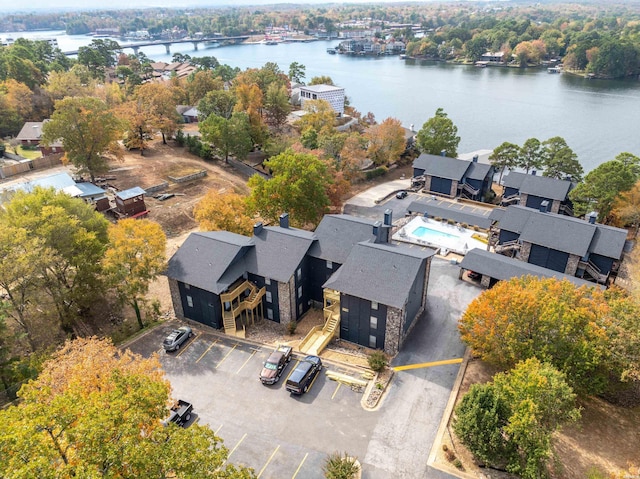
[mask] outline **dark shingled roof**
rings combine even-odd
[[[466,160],[462,160],[423,153],[413,161],[413,168],[424,169],[424,175],[437,177],[461,181],[467,170],[472,162]]]
[[[499,208],[494,208],[491,212],[488,218],[492,221],[497,221],[499,222],[503,216],[506,210],[505,208],[497,207]]]
[[[525,262],[502,255],[489,252],[485,250],[476,248],[469,251],[460,263],[461,268],[483,274],[499,280],[508,280],[515,277],[520,277],[526,275],[536,276],[542,278],[548,278],[552,277],[560,280],[564,279],[568,280],[577,286],[585,285],[591,287],[603,288],[602,286],[588,281]]]
[[[503,186],[517,189],[522,193],[549,199],[564,201],[573,185],[570,181],[516,172],[510,172],[503,180]]]
[[[348,295],[402,309],[409,299],[409,294],[418,274],[421,273],[421,265],[435,254],[435,250],[427,249],[412,249],[402,246],[387,244],[376,244],[368,242],[362,242],[354,246],[346,261],[340,268],[323,286]]]
[[[529,219],[530,215],[537,211],[531,208],[523,207],[516,205],[512,205],[505,210],[499,220],[498,226],[500,229],[516,233],[521,234],[525,227]]]
[[[492,167],[490,164],[485,164],[476,162],[472,162],[465,176],[470,179],[480,180],[484,180],[487,175]],[[464,161],[463,159],[459,161]]]
[[[325,215],[315,231],[316,240],[309,251],[310,256],[324,260],[330,261],[341,264],[344,264],[351,250],[357,243],[368,240],[374,242],[376,238],[373,231],[374,220],[341,214],[335,215]]]
[[[590,253],[591,253],[611,258],[619,259],[621,256],[626,243],[627,230],[599,224],[596,225],[596,231],[590,246]]]
[[[588,251],[595,232],[595,226],[585,221],[561,215],[546,213],[540,213],[533,209],[534,213],[530,215],[529,219],[520,236],[520,240],[571,254],[576,254],[582,257],[586,255]]]
[[[454,203],[438,199],[436,200],[425,198],[410,203],[407,209],[408,213],[419,213],[423,215],[426,211],[429,216],[450,219],[457,222],[472,225],[476,225],[487,230],[491,224],[490,214],[492,210],[479,208],[461,203]]]
[[[504,187],[507,187],[519,189],[522,183],[526,176],[534,176],[532,175],[527,175],[523,173],[515,172],[511,171],[508,175],[503,178],[503,183]]]
[[[213,232],[200,232],[190,234],[183,244],[168,262],[167,276],[176,280],[216,294],[224,292],[244,271],[244,264],[243,257],[254,242],[251,238],[225,231],[215,231]],[[232,268],[236,274],[229,274]]]
[[[284,228],[278,227],[266,227],[257,235],[252,236],[254,247],[247,256],[247,271],[251,273],[281,282],[287,283],[306,254],[316,236],[311,232],[294,228]]]

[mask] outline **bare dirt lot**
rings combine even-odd
[[[630,408],[615,406],[599,398],[591,398],[580,402],[581,418],[579,422],[564,429],[554,435],[554,451],[557,461],[553,477],[559,479],[583,479],[589,477],[589,473],[595,471],[606,474],[627,470],[631,464],[637,466],[640,460],[640,407]],[[453,448],[457,456],[462,462],[467,473],[474,477],[497,478],[509,478],[513,476],[501,472],[479,468],[474,464],[471,454],[454,438],[450,423],[443,443]],[[496,370],[482,361],[471,359],[468,364],[457,399],[459,402],[473,383],[483,383],[489,381]],[[443,457],[440,463],[446,463]]]

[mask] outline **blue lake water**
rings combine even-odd
[[[586,172],[626,150],[640,157],[640,81],[615,81],[591,80],[567,74],[549,74],[543,69],[480,68],[447,64],[401,60],[397,57],[351,57],[327,54],[325,49],[338,45],[336,40],[268,46],[261,44],[206,48],[202,43],[196,53],[191,43],[172,45],[169,56],[162,44],[141,49],[149,58],[170,62],[173,53],[214,56],[221,62],[243,69],[260,67],[267,62],[276,62],[285,73],[292,61],[305,65],[307,82],[312,76],[329,75],[336,84],[345,88],[350,103],[363,113],[372,111],[378,120],[390,117],[398,118],[407,127],[413,124],[417,130],[441,106],[458,128],[460,153],[481,149],[491,149],[506,141],[522,145],[527,138],[536,137],[542,141],[554,136],[562,136],[577,155]],[[57,37],[62,51],[71,51],[91,42],[92,36],[69,36],[61,32],[29,32],[25,33],[0,33],[0,37]]]

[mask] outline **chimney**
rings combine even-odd
[[[384,212],[384,225],[391,227],[392,225],[392,209],[386,209]]]
[[[373,225],[372,230],[372,232],[375,237],[374,243],[378,243],[382,242],[381,240],[382,228],[382,224],[380,221],[376,221]]]
[[[282,213],[279,218],[279,223],[281,228],[289,228],[289,214],[287,213]]]
[[[479,156],[478,154],[475,154],[472,159],[473,162],[476,163],[478,162]]]
[[[548,212],[549,202],[546,200],[545,200],[541,202],[539,209],[539,211],[544,213]]]
[[[441,149],[440,156],[445,157],[446,157],[446,150],[443,149],[442,151]]]
[[[254,224],[253,229],[253,234],[256,236],[260,234],[263,230],[263,223],[261,222],[257,222],[259,223]]]
[[[531,173],[532,176],[536,176],[537,173],[536,170],[532,170]]]
[[[594,211],[592,211],[588,216],[588,222],[591,224],[595,224],[597,219],[598,213]]]

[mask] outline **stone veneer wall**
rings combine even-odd
[[[169,278],[168,281],[170,290],[170,294],[172,302],[175,315],[178,319],[185,319],[180,293],[177,280]]]
[[[481,280],[481,286],[488,289],[490,285],[491,277],[488,275],[482,275]]]
[[[290,322],[294,320],[295,308],[295,285],[294,278],[293,275],[287,283],[278,282],[278,294],[279,306],[280,324],[285,325],[289,324]]]
[[[568,275],[575,276],[576,273],[578,268],[578,264],[580,260],[580,256],[574,254],[570,254],[564,273]]]
[[[403,310],[387,306],[384,352],[392,356],[398,353],[400,348],[401,342],[402,327],[405,311]]]
[[[458,192],[458,188],[459,182],[455,180],[452,180],[451,186],[450,193],[449,195],[454,198],[456,197]]]
[[[430,191],[431,187],[431,184],[432,176],[426,176],[425,179],[425,183],[424,190],[429,191]]]
[[[519,205],[522,206],[526,206],[528,198],[528,194],[524,193],[520,193],[519,196],[520,196]]]
[[[520,249],[520,256],[519,258],[521,261],[528,262],[529,256],[530,256],[531,248],[532,244],[528,242],[523,242]]]
[[[559,212],[560,204],[561,204],[560,200],[553,200],[550,212],[553,213],[558,214]]]

